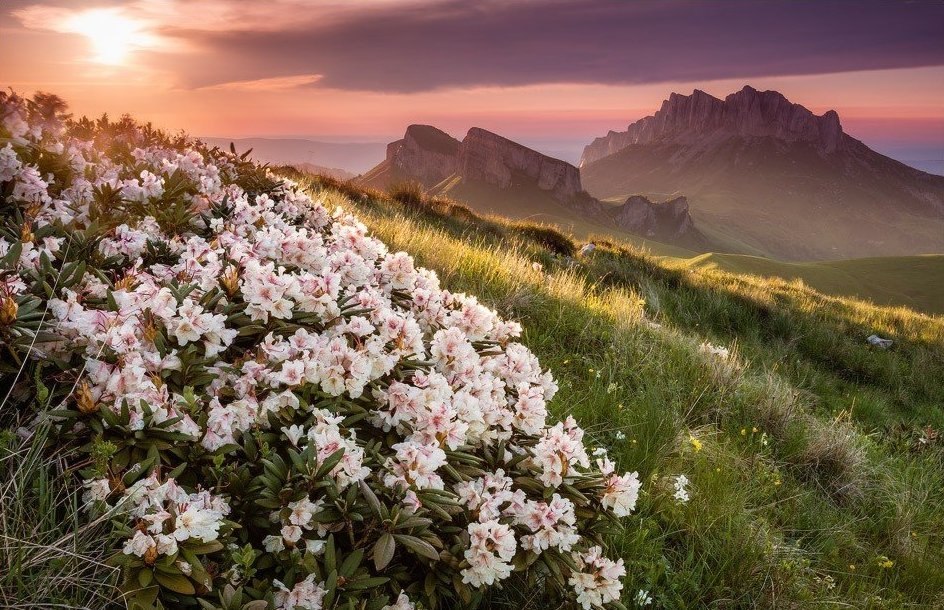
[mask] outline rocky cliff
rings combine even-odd
[[[673,241],[691,236],[695,233],[695,227],[689,212],[688,200],[684,197],[680,197],[664,202],[654,202],[645,197],[635,195],[630,197],[622,204],[611,212],[616,225],[637,234],[653,238]]]
[[[748,86],[722,100],[697,89],[689,96],[673,93],[663,103],[659,111],[632,124],[623,132],[610,131],[606,136],[598,138],[585,147],[581,160],[581,166],[616,153],[630,145],[660,143],[694,144],[712,144],[732,136],[751,137],[771,137],[784,142],[807,142],[820,152],[827,154],[843,149],[853,140],[844,134],[837,113],[831,110],[819,116],[800,105],[792,103],[776,91],[760,91]]]
[[[438,183],[456,171],[460,146],[460,142],[437,128],[427,125],[409,125],[403,138],[389,144],[387,148],[386,160],[399,171],[419,181],[428,187]]]
[[[386,159],[381,165],[367,173],[362,183],[378,187],[389,186],[381,183],[407,179],[420,181],[428,189],[450,177],[476,182],[503,189],[519,186],[537,188],[561,203],[569,203],[581,190],[579,170],[571,164],[552,158],[498,135],[480,128],[471,128],[462,142],[429,125],[410,125],[403,138],[388,145]],[[371,183],[375,176],[379,181]]]
[[[383,189],[403,181],[419,181],[429,194],[453,197],[484,213],[499,213],[510,217],[543,218],[544,214],[596,225],[601,233],[610,228],[689,245],[701,243],[701,237],[688,213],[688,202],[682,197],[666,203],[654,203],[643,197],[631,197],[623,204],[616,206],[602,203],[582,190],[580,170],[567,162],[552,158],[508,139],[480,128],[471,128],[461,142],[438,129],[427,125],[410,125],[403,138],[388,145],[386,160],[356,180],[360,185]]]
[[[581,191],[579,170],[571,164],[552,158],[491,132],[478,128],[471,128],[462,143],[459,151],[458,174],[467,180],[476,180],[504,189],[520,184],[533,184],[559,201],[568,202]]]
[[[838,115],[832,111],[817,115],[777,93],[745,87],[721,100],[698,90],[690,95],[672,94],[655,114],[633,123],[626,131],[599,138],[585,148],[580,170],[582,183],[591,196],[610,201],[626,201],[630,195],[684,194],[691,205],[692,215],[699,229],[716,242],[715,249],[792,260],[809,260],[934,253],[944,251],[944,177],[927,174],[882,155],[843,131]],[[624,211],[628,223],[640,222],[637,216],[649,216],[644,207]]]

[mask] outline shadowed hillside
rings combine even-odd
[[[632,124],[626,132],[613,132],[586,147],[580,173],[585,187],[594,197],[617,202],[634,193],[663,198],[680,194],[689,197],[694,222],[721,251],[753,254],[789,260],[810,260],[944,252],[944,179],[907,166],[874,151],[843,132],[835,111],[817,116],[773,91],[760,92],[748,87],[721,100],[698,90],[690,96],[673,94],[656,114]]]

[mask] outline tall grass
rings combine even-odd
[[[561,391],[554,403],[555,415],[574,414],[626,469],[638,468],[649,488],[640,511],[649,518],[631,527],[616,542],[631,567],[626,602],[637,588],[651,590],[657,605],[668,607],[933,607],[944,603],[943,539],[944,477],[941,446],[916,442],[925,425],[937,426],[941,412],[939,379],[944,378],[944,331],[939,320],[902,309],[882,308],[819,294],[799,284],[674,269],[629,248],[605,244],[589,257],[568,258],[501,219],[451,217],[416,206],[375,199],[359,204],[361,218],[393,248],[404,249],[438,272],[448,289],[471,292],[525,325],[525,341],[560,380]],[[670,476],[683,472],[692,480],[693,501],[681,506],[671,500]],[[863,339],[873,331],[895,337],[897,347],[887,352],[870,349]],[[730,359],[713,358],[698,349],[704,340],[734,348]]]
[[[118,606],[117,570],[107,565],[106,560],[115,550],[105,518],[89,521],[81,506],[81,491],[74,474],[73,454],[68,447],[49,453],[49,425],[40,423],[34,426],[0,432],[0,606],[7,608],[77,608],[97,610]]]

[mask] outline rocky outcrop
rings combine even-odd
[[[560,202],[569,203],[581,190],[579,170],[571,164],[552,158],[498,135],[480,128],[472,128],[461,142],[442,131],[428,125],[410,125],[403,138],[388,145],[385,163],[394,170],[392,174],[420,181],[425,187],[431,187],[454,175],[464,180],[475,181],[504,189],[520,186],[535,186]]]
[[[387,148],[386,161],[399,172],[419,181],[428,187],[435,185],[456,172],[461,142],[435,127],[424,125],[409,125],[403,138],[389,144]]]
[[[501,188],[509,188],[518,184],[533,184],[559,201],[567,202],[573,199],[581,190],[579,170],[569,163],[552,158],[491,132],[478,128],[471,128],[462,143],[459,151],[458,174],[465,179],[479,181]]]
[[[684,197],[680,197],[664,202],[654,202],[644,197],[636,195],[630,197],[621,205],[612,211],[613,221],[619,227],[644,236],[675,241],[684,238],[692,236],[697,232],[689,212],[688,200]]]
[[[714,143],[733,136],[750,137],[771,137],[784,142],[808,142],[821,153],[830,154],[842,149],[854,140],[844,134],[837,113],[831,110],[819,116],[800,105],[792,103],[776,91],[758,91],[747,85],[741,90],[728,96],[722,100],[697,89],[689,96],[673,93],[663,103],[659,111],[632,124],[623,132],[610,131],[606,136],[596,139],[585,148],[580,162],[582,166],[616,153],[632,144],[675,143],[686,145]]]

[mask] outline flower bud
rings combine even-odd
[[[76,402],[78,408],[81,413],[86,415],[98,412],[99,406],[94,399],[89,385],[87,381],[82,381],[79,385],[75,393]]]
[[[10,296],[5,295],[0,298],[0,326],[6,326],[16,322],[18,310],[18,305],[14,299]]]

